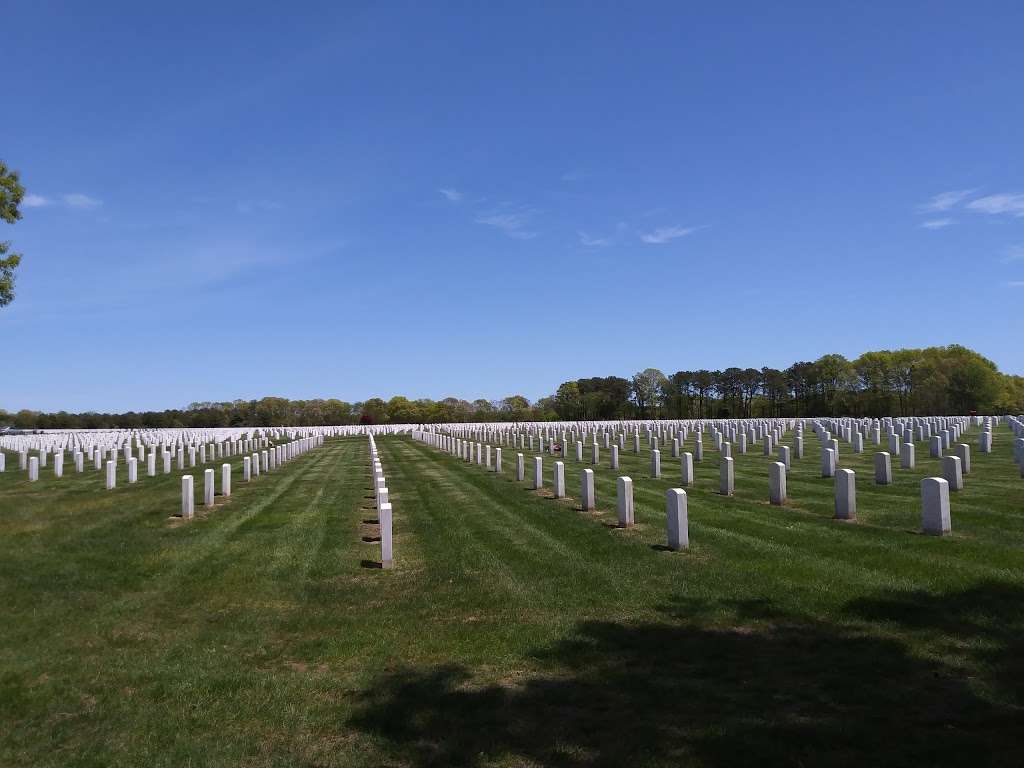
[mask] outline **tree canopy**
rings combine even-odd
[[[22,217],[19,208],[25,194],[25,190],[21,183],[17,172],[9,169],[4,162],[0,159],[0,219],[12,225]],[[21,255],[12,251],[10,242],[0,241],[0,307],[10,304],[14,298],[15,271],[21,260]]]
[[[471,401],[450,397],[438,401],[397,396],[352,403],[337,399],[291,400],[279,397],[223,402],[191,403],[186,409],[113,414],[83,413],[0,412],[0,423],[24,429],[43,428],[181,427],[301,426],[499,421],[608,420],[635,418],[716,418],[854,416],[869,417],[982,413],[1024,413],[1024,377],[1001,374],[993,362],[964,346],[952,345],[945,347],[870,351],[851,361],[833,353],[812,361],[796,362],[786,369],[729,367],[721,371],[681,370],[667,376],[655,368],[648,368],[627,379],[615,376],[583,378],[562,383],[553,395],[532,402],[520,393],[493,400],[481,398]]]

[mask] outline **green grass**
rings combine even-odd
[[[378,440],[395,510],[396,568],[381,571],[365,438],[336,440],[247,485],[235,459],[234,495],[208,513],[201,507],[201,470],[197,469],[197,519],[186,525],[167,517],[179,509],[179,470],[128,486],[122,462],[116,491],[104,491],[102,470],[75,474],[69,460],[61,481],[46,467],[31,485],[9,452],[0,490],[0,764],[33,766],[726,765],[1024,765],[1024,482],[1013,463],[1011,434],[1000,427],[993,455],[973,454],[972,472],[952,499],[952,536],[920,536],[919,480],[940,470],[919,443],[917,470],[894,469],[894,485],[873,486],[872,447],[858,457],[843,443],[840,465],[858,471],[858,521],[832,520],[832,481],[820,478],[818,441],[808,435],[805,459],[793,462],[787,507],[767,504],[767,459],[758,446],[736,460],[736,497],[718,496],[718,454],[708,449],[689,497],[691,550],[664,551],[664,490],[678,484],[678,464],[663,450],[663,479],[649,478],[649,453],[622,452],[620,472],[608,469],[608,450],[596,470],[598,511],[582,513],[574,501],[549,498],[554,458],[545,455],[546,490],[529,491],[532,452],[526,451],[527,483],[514,482],[515,450],[505,446],[501,476],[401,437]],[[614,528],[616,475],[634,479],[637,526]],[[567,491],[578,495],[580,463],[566,462]]]

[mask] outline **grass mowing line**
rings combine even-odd
[[[150,584],[157,581],[157,587],[134,593],[112,602],[93,615],[93,622],[97,626],[111,615],[116,615],[131,610],[138,610],[146,603],[177,588],[177,580],[187,573],[196,569],[200,563],[211,557],[216,550],[238,533],[239,529],[277,500],[300,478],[323,462],[327,458],[325,454],[316,457],[316,463],[298,467],[296,472],[286,477],[274,487],[273,491],[236,517],[219,523],[217,528],[204,532],[205,536],[199,542],[191,541],[188,549],[177,553],[174,563],[149,580]],[[198,521],[194,520],[187,526],[193,526]]]
[[[460,485],[467,483],[482,485],[477,490],[493,495],[496,488],[506,500],[517,524],[532,517],[545,522],[552,529],[550,534],[540,534],[552,538],[579,535],[566,563],[555,568],[549,559],[539,567],[523,570],[516,580],[532,586],[531,601],[503,614],[535,626],[538,620],[562,622],[571,608],[576,618],[604,615],[610,605],[618,606],[625,616],[650,616],[650,610],[645,607],[652,580],[663,579],[682,573],[676,569],[682,562],[672,566],[649,556],[649,552],[624,548],[620,541],[584,521],[576,522],[579,512],[573,515],[551,514],[550,501],[525,490],[520,496],[514,489],[510,498],[505,484],[481,474],[464,473]],[[443,468],[443,458],[427,452],[424,458]],[[464,585],[461,589],[468,595],[474,587]],[[561,510],[570,511],[568,505],[558,505]],[[508,556],[507,547],[500,551],[501,556]],[[408,449],[422,452],[420,445]],[[475,570],[470,575],[479,583]]]
[[[575,520],[579,513],[571,517],[552,512],[551,501],[540,497],[516,484],[511,501],[516,510],[509,509],[507,486],[494,484],[497,477],[489,478],[487,473],[463,473],[459,471],[460,476],[468,479],[478,491],[484,492],[494,500],[506,521],[510,520],[514,530],[530,533],[532,539],[545,549],[557,552],[571,568],[556,568],[555,573],[582,575],[600,581],[595,587],[605,594],[621,585],[621,573],[593,557],[594,552],[583,552],[580,545],[571,546],[562,543],[561,538],[589,530],[589,526],[577,527]],[[444,462],[443,455],[435,455],[424,446],[416,445],[416,449],[438,464]],[[538,573],[552,573],[551,561],[546,559],[540,563],[539,571],[528,573],[525,579]],[[587,543],[602,542],[604,537],[591,536]],[[557,510],[571,511],[566,504],[558,504]],[[538,548],[531,545],[527,550],[528,554]],[[543,523],[544,528],[533,523],[531,519]]]
[[[286,526],[281,526],[279,540],[272,551],[270,571],[279,578],[296,571],[300,578],[307,573],[311,564],[306,559],[304,567],[295,568],[295,564],[303,562],[301,558],[303,551],[308,552],[313,548],[309,545],[314,537],[322,539],[324,532],[322,526],[312,525],[314,519],[319,517],[319,507],[324,494],[324,486],[320,485],[308,504],[297,514],[288,515]]]
[[[327,499],[323,522],[324,530],[316,554],[316,567],[312,572],[327,580],[332,580],[340,573],[353,572],[367,578],[372,575],[363,573],[360,564],[365,548],[360,539],[359,533],[364,519],[370,519],[371,515],[363,509],[366,483],[371,476],[371,467],[368,461],[368,449],[363,440],[342,440],[338,446],[338,455],[332,463],[329,476],[326,482],[334,491]],[[307,588],[313,588],[315,583],[307,584]],[[376,510],[371,517],[376,520]]]
[[[690,532],[713,534],[707,538],[699,539],[702,547],[709,546],[714,555],[712,539],[731,539],[742,542],[749,548],[791,563],[801,563],[808,573],[833,575],[835,570],[828,565],[838,557],[843,564],[844,574],[857,573],[864,584],[892,584],[887,578],[888,569],[866,566],[854,559],[858,553],[844,547],[835,547],[828,559],[806,553],[818,550],[826,537],[836,543],[843,543],[844,536],[852,547],[868,548],[870,543],[857,540],[856,526],[824,520],[813,514],[806,520],[815,526],[809,529],[805,524],[795,529],[785,521],[768,515],[778,510],[792,512],[789,508],[762,504],[760,509],[734,507],[722,496],[722,504],[714,512],[727,514],[729,523],[737,524],[746,531],[709,522],[694,517],[691,503]],[[665,515],[656,511],[654,501],[662,499],[659,490],[648,485],[634,485],[634,501],[637,522],[643,526],[640,536],[645,540],[663,542],[665,538],[652,536],[654,531],[665,526]],[[774,534],[782,532],[800,541],[788,542],[779,540]],[[905,581],[904,586],[912,582]]]
[[[410,481],[418,498],[417,511],[429,514],[433,524],[423,531],[424,536],[437,532],[442,525],[448,539],[459,548],[458,560],[462,574],[483,585],[477,573],[486,572],[489,577],[487,586],[496,579],[503,587],[503,591],[521,603],[525,598],[522,587],[523,579],[514,577],[510,557],[527,553],[527,548],[519,546],[503,548],[501,541],[496,545],[486,541],[487,534],[494,534],[497,529],[492,515],[480,511],[481,505],[477,500],[486,494],[473,484],[467,482],[461,473],[445,473],[456,481],[445,485],[436,481],[443,469],[431,457],[421,456],[419,461],[409,458],[408,444],[402,440],[399,444],[406,460],[393,462],[403,480]],[[438,511],[441,503],[453,503],[468,506],[475,513],[461,516],[457,521],[445,520],[443,512]],[[387,447],[389,456],[394,454],[393,445],[396,441],[381,441],[381,449]],[[481,560],[478,568],[467,567],[472,557]],[[439,494],[429,492],[437,488],[449,499],[438,499]],[[417,477],[410,478],[415,468]]]
[[[769,552],[782,556],[778,558],[791,562],[798,560],[809,566],[808,570],[821,573],[826,568],[823,559],[799,553],[792,545],[728,530],[717,526],[708,525],[702,530],[719,532],[721,537],[730,537],[746,543],[763,552]],[[881,574],[875,570],[852,564],[850,568],[870,577],[863,581],[874,584],[885,583],[879,581]],[[657,490],[648,486],[639,486],[640,494],[636,493],[637,486],[635,486],[634,498],[648,496],[660,495]],[[743,522],[764,528],[764,522],[752,517],[746,516]],[[621,575],[616,573],[617,579],[609,574],[608,581],[611,585],[620,585]],[[601,518],[615,513],[607,512],[602,507],[593,517]],[[662,528],[664,518],[656,513],[650,513],[648,517],[662,521]],[[648,515],[638,515],[641,523],[646,523],[643,517]],[[592,565],[594,561],[587,561]],[[736,510],[737,515],[742,513]],[[652,524],[651,531],[655,528]]]
[[[297,512],[293,511],[286,517],[285,524],[278,528],[279,540],[274,549],[271,571],[278,579],[292,573],[296,581],[305,583],[313,567],[313,560],[323,548],[327,538],[327,518],[321,511],[326,489],[332,489],[325,501],[329,509],[333,507],[342,491],[342,485],[337,480],[337,466],[350,458],[354,452],[351,445],[343,443],[324,455],[332,459],[325,469],[322,462],[311,472],[303,477],[303,483],[311,485],[320,484],[312,499]],[[296,497],[301,498],[302,494],[297,492]],[[358,481],[364,479],[360,473]]]
[[[696,539],[700,540],[700,534],[708,533],[741,542],[762,553],[770,553],[790,564],[802,564],[809,572],[833,575],[837,567],[842,567],[845,576],[858,575],[858,581],[867,584],[890,584],[887,575],[892,571],[888,568],[865,565],[859,558],[876,542],[879,529],[859,530],[857,525],[826,519],[812,518],[813,529],[804,524],[793,527],[774,516],[775,511],[787,508],[765,505],[764,514],[759,516],[758,510],[733,509],[728,511],[728,519],[716,523],[691,514],[690,521],[691,533],[697,532]],[[780,533],[789,538],[787,543],[774,534]],[[829,550],[822,555],[823,545]],[[904,587],[913,583],[904,580]],[[934,562],[936,568],[942,563]]]
[[[578,547],[563,543],[563,538],[571,534],[562,523],[567,517],[552,513],[552,509],[576,512],[573,519],[580,518],[579,510],[571,509],[568,504],[554,502],[548,498],[540,497],[528,490],[517,500],[522,514],[517,514],[508,507],[505,489],[495,485],[493,471],[475,474],[460,472],[456,474],[461,478],[464,485],[470,485],[478,492],[486,496],[501,516],[500,521],[496,515],[484,515],[493,525],[489,528],[507,533],[505,542],[515,540],[518,550],[529,555],[539,555],[533,558],[542,569],[551,569],[551,562],[549,558],[539,556],[541,547],[558,556],[565,562],[582,565],[590,575],[598,575],[605,588],[614,588],[620,577],[618,573],[607,567],[592,560],[586,560]],[[417,450],[436,465],[440,465],[444,455],[423,444],[400,441],[401,446]],[[545,522],[545,527],[538,526],[533,520]],[[516,488],[521,492],[525,490],[517,483]]]
[[[894,576],[891,571],[867,567],[847,561],[839,564],[830,556],[803,554],[796,548],[705,522],[691,523],[691,530],[725,539],[736,541],[761,554],[772,555],[785,562],[787,568],[801,567],[803,571],[799,578],[775,577],[786,583],[802,588],[810,586],[802,578],[808,576],[815,578],[812,585],[816,590],[829,581],[837,579],[875,588],[882,588],[910,590],[920,585],[918,581],[902,576]]]

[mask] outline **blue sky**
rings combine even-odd
[[[867,349],[961,343],[987,354],[1006,372],[1024,373],[1024,144],[1024,92],[1021,3],[525,4],[322,4],[181,3],[169,5],[31,2],[4,4],[5,68],[0,158],[19,170],[29,192],[22,222],[0,230],[24,255],[15,303],[0,312],[0,408],[127,410],[271,395],[339,398],[546,395],[568,378],[632,372],[788,364],[833,352],[854,356]]]

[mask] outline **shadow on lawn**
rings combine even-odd
[[[363,696],[349,725],[374,735],[415,766],[480,765],[496,761],[563,766],[640,764],[900,766],[919,765],[1016,766],[1024,764],[1024,713],[1020,710],[1024,621],[1024,589],[989,582],[968,591],[944,595],[888,594],[846,606],[852,628],[846,629],[779,613],[768,600],[720,605],[686,601],[671,606],[668,622],[631,625],[600,622],[579,623],[575,636],[535,656],[547,672],[507,686],[474,684],[469,670],[458,666],[402,671],[383,676]],[[946,662],[933,662],[911,654],[905,641],[942,654]],[[994,695],[984,698],[967,683],[976,674]],[[728,618],[722,630],[695,625]],[[883,626],[902,640],[880,637]]]

